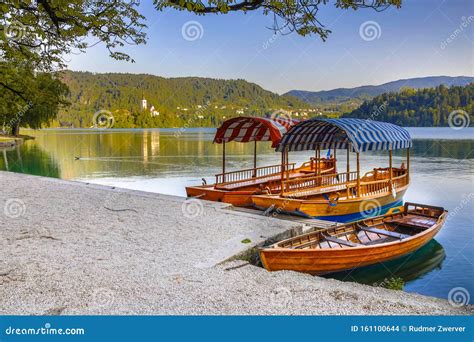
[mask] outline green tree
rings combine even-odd
[[[186,10],[199,15],[210,14],[224,14],[237,11],[244,12],[262,10],[265,15],[274,15],[274,20],[273,29],[277,32],[285,33],[288,32],[295,32],[300,35],[304,36],[314,34],[320,36],[323,41],[327,39],[328,35],[331,31],[325,27],[323,23],[319,20],[318,12],[322,6],[326,5],[331,1],[327,0],[213,0],[209,0],[204,3],[200,0],[154,0],[154,4],[159,11],[170,7],[179,10]],[[377,11],[381,11],[391,6],[400,7],[402,0],[335,0],[333,3],[337,8],[354,10],[366,8],[371,8]]]
[[[47,123],[54,119],[59,109],[69,103],[65,99],[68,93],[68,88],[57,78],[55,74],[42,72],[38,73],[27,67],[17,68],[5,62],[0,62],[0,73],[1,77],[0,86],[4,86],[8,91],[4,91],[0,92],[0,116],[4,125],[11,131],[12,135],[18,135],[20,125],[32,128],[40,128],[43,123]]]
[[[55,117],[59,108],[65,104],[64,97],[67,92],[57,75],[51,72],[63,69],[66,65],[64,55],[82,52],[92,44],[103,43],[108,50],[111,57],[118,60],[134,61],[131,57],[119,50],[126,44],[145,44],[144,18],[137,10],[139,0],[5,0],[0,4],[0,57],[2,64],[0,75],[0,98],[7,102],[0,105],[0,116],[13,133],[18,133],[17,121],[21,115],[20,123],[36,128]],[[12,115],[17,119],[11,122]]]

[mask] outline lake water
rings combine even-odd
[[[221,171],[221,146],[212,143],[214,129],[135,129],[131,130],[22,130],[22,134],[28,134],[37,138],[17,147],[0,151],[0,170],[4,170],[74,180],[175,195],[185,196],[184,186],[201,184],[203,177],[210,183],[214,179],[213,175]],[[332,276],[340,279],[371,284],[378,283],[395,275],[404,278],[406,291],[447,298],[450,290],[457,287],[464,288],[470,295],[472,303],[474,298],[474,223],[474,128],[455,130],[448,128],[408,128],[414,139],[411,163],[412,179],[404,200],[446,207],[450,212],[447,222],[434,241],[418,251],[401,259]],[[226,170],[249,168],[253,166],[253,144],[229,143],[226,149],[227,157]],[[369,153],[361,154],[362,169],[367,171],[373,168],[388,165],[388,158],[385,152]],[[258,165],[279,164],[280,156],[271,149],[268,143],[258,143]],[[310,152],[290,153],[290,162],[302,163],[312,156]],[[404,152],[398,150],[394,155],[394,165],[400,165],[404,157]],[[345,151],[340,151],[339,171],[345,169]]]

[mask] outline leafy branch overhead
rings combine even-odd
[[[4,0],[0,6],[0,51],[2,59],[12,61],[26,61],[37,70],[49,70],[54,67],[61,68],[65,67],[67,62],[63,57],[68,54],[83,52],[86,48],[102,42],[108,50],[111,57],[120,60],[133,61],[131,57],[120,51],[121,47],[130,44],[140,44],[145,43],[146,37],[143,31],[145,17],[138,12],[139,0],[126,1],[122,0],[39,0],[35,1],[17,0]]]
[[[282,1],[270,0],[209,0],[205,2],[198,0],[153,0],[157,9],[162,10],[166,8],[173,8],[179,10],[186,10],[199,15],[212,14],[223,14],[240,11],[245,12],[261,9],[265,15],[273,15],[274,20],[273,29],[277,32],[284,33],[295,32],[300,35],[304,36],[313,34],[320,36],[324,42],[331,31],[319,20],[318,11],[323,5],[333,4],[336,8],[358,10],[356,9],[370,8],[380,12],[391,6],[400,7],[402,0],[335,0],[331,1],[327,0],[286,0]]]
[[[145,17],[138,12],[139,0],[3,0],[0,5],[0,123],[16,135],[20,125],[37,128],[55,118],[60,108],[68,104],[66,100],[68,90],[55,70],[61,70],[67,67],[68,62],[65,58],[69,55],[84,52],[86,48],[102,43],[108,50],[111,57],[118,60],[134,61],[131,57],[120,49],[126,45],[142,44],[146,42],[146,37],[143,31],[145,27]]]

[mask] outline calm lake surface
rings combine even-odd
[[[28,134],[37,138],[15,148],[0,150],[0,169],[23,173],[96,183],[146,191],[185,196],[184,186],[201,184],[201,177],[213,183],[213,175],[221,171],[221,146],[212,143],[214,129],[142,129],[118,130],[22,130],[22,134]],[[395,275],[405,279],[405,291],[447,298],[450,290],[456,287],[464,287],[470,294],[472,304],[474,297],[474,214],[474,127],[455,130],[448,128],[408,128],[414,139],[411,163],[412,179],[404,200],[442,206],[451,211],[447,222],[434,241],[418,251],[401,259],[332,276],[340,279],[371,284],[378,283]],[[227,147],[227,170],[253,167],[253,144],[230,143]],[[362,171],[367,171],[375,167],[388,166],[388,156],[385,152],[369,153],[361,154]],[[280,156],[271,149],[269,143],[258,143],[258,165],[279,164]],[[310,152],[290,153],[290,162],[303,163],[314,154]],[[345,170],[345,151],[339,151],[338,170]],[[404,158],[404,152],[398,150],[394,155],[394,166],[400,165]]]

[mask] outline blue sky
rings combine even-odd
[[[96,72],[118,72],[147,73],[167,77],[196,76],[229,79],[245,79],[277,93],[283,93],[292,89],[319,90],[383,83],[399,79],[435,75],[474,76],[474,1],[464,0],[405,0],[401,9],[392,8],[380,13],[367,8],[356,11],[335,9],[333,5],[322,6],[319,12],[321,20],[332,32],[326,42],[322,42],[319,37],[301,37],[295,34],[281,36],[268,29],[272,24],[273,16],[263,16],[261,11],[220,15],[197,16],[190,13],[171,10],[159,12],[153,8],[150,1],[142,1],[141,11],[147,18],[148,44],[141,46],[131,46],[123,49],[137,61],[133,64],[110,59],[106,50],[99,45],[90,49],[85,54],[70,56],[69,69]],[[183,38],[183,26],[196,28],[200,33],[195,41]],[[362,27],[374,28],[376,37],[359,33]]]

